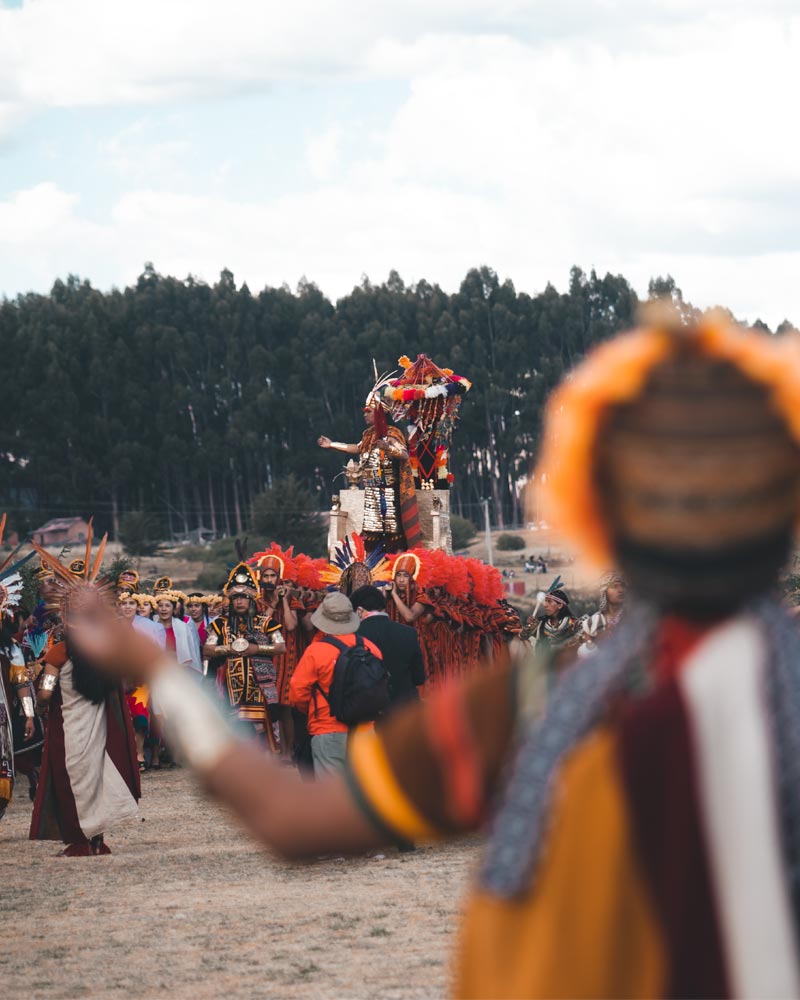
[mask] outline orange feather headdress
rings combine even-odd
[[[795,337],[777,338],[733,326],[727,318],[711,312],[689,330],[679,328],[674,317],[660,316],[650,325],[618,337],[595,348],[551,395],[546,411],[544,446],[538,473],[545,487],[548,518],[579,544],[589,561],[602,568],[614,563],[610,533],[602,509],[595,474],[595,455],[604,421],[613,409],[637,399],[655,368],[688,345],[708,359],[730,363],[746,377],[767,390],[774,410],[782,417],[793,440],[800,445],[800,345]]]
[[[103,590],[110,589],[111,585],[109,581],[99,579],[100,572],[107,542],[107,533],[103,535],[94,560],[92,560],[93,526],[93,519],[89,519],[88,529],[84,557],[80,560],[74,560],[67,566],[41,546],[35,542],[31,542],[32,547],[39,555],[43,566],[53,574],[62,587],[62,593],[59,602],[63,611],[76,592],[82,588],[93,588]],[[80,561],[80,571],[77,565]]]
[[[247,560],[248,564],[257,568],[259,576],[267,570],[272,570],[277,573],[280,580],[296,581],[297,569],[293,546],[285,550],[273,541],[268,548],[260,552],[256,553]]]

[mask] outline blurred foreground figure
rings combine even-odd
[[[177,669],[124,637],[100,612],[69,624],[75,639],[92,658],[153,677],[175,737],[212,792],[229,804],[256,835],[288,857],[444,836],[479,827],[493,810],[485,861],[467,908],[457,964],[456,994],[473,997],[799,996],[797,937],[800,907],[800,636],[769,593],[788,554],[800,503],[800,360],[797,347],[707,320],[694,330],[648,327],[600,347],[566,382],[550,403],[544,460],[556,507],[575,540],[599,563],[618,565],[628,584],[624,618],[593,654],[564,671],[541,716],[530,664],[479,673],[390,718],[383,726],[350,734],[346,775],[306,787],[231,736],[215,712]]]

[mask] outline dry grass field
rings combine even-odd
[[[196,792],[190,773],[181,769],[144,774],[141,819],[108,835],[111,858],[68,859],[56,857],[60,844],[26,840],[31,809],[24,786],[0,824],[0,923],[4,930],[0,967],[3,996],[19,998],[143,998],[160,997],[401,998],[446,996],[460,901],[480,848],[475,841],[402,855],[390,848],[383,859],[322,860],[309,865],[283,866],[258,849],[225,814]]]

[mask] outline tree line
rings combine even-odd
[[[521,292],[486,266],[468,271],[458,290],[450,294],[424,280],[407,286],[395,271],[379,286],[366,280],[334,304],[311,282],[302,281],[296,289],[268,287],[255,294],[225,269],[215,284],[162,275],[148,264],[133,286],[104,292],[75,276],[56,281],[49,295],[25,294],[0,302],[0,344],[6,364],[5,417],[0,428],[0,508],[9,510],[11,525],[24,532],[57,515],[94,514],[97,526],[117,536],[126,517],[144,519],[166,538],[188,537],[200,528],[218,536],[247,532],[258,496],[292,476],[300,514],[327,509],[340,483],[341,457],[316,447],[320,432],[338,440],[357,441],[362,429],[360,410],[371,383],[373,357],[380,372],[396,369],[398,357],[423,352],[474,381],[464,400],[452,454],[455,512],[479,522],[481,499],[490,497],[492,522],[501,527],[523,521],[521,486],[537,456],[543,405],[550,390],[592,345],[633,324],[639,299],[625,277],[571,269],[568,291],[560,293],[551,284],[535,296]],[[683,305],[681,294],[672,278],[652,280],[647,294],[667,294]]]

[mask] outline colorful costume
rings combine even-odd
[[[277,669],[273,656],[276,643],[283,647],[283,639],[280,627],[270,616],[256,613],[257,581],[253,570],[245,563],[239,563],[231,572],[223,592],[230,599],[237,595],[247,596],[251,602],[251,611],[243,615],[236,614],[231,607],[226,614],[210,623],[206,649],[209,654],[220,648],[226,650],[221,677],[232,710],[240,719],[251,722],[271,733],[269,706],[278,704]],[[244,655],[236,647],[246,648],[249,643],[254,643],[265,651],[261,656]]]
[[[374,414],[374,422],[365,430],[359,445],[359,477],[364,490],[364,507],[362,536],[368,552],[378,548],[385,552],[393,552],[415,547],[421,540],[415,484],[404,435],[398,428],[388,426],[386,417],[388,406],[382,398],[382,393],[388,383],[388,377],[378,378],[367,398],[364,410]],[[378,446],[377,441],[386,441],[386,447]]]
[[[97,684],[97,700],[86,697],[85,688],[76,680],[75,666],[68,656],[65,643],[58,643],[46,654],[45,663],[58,670],[58,684],[50,703],[43,759],[31,823],[30,839],[64,841],[70,857],[109,852],[102,835],[111,828],[138,815],[137,802],[141,795],[132,724],[120,685]]]
[[[299,621],[291,628],[287,625],[282,598],[275,595],[281,587],[291,588],[296,579],[298,571],[293,554],[293,546],[284,552],[275,542],[270,548],[253,555],[247,562],[258,570],[260,591],[257,603],[259,613],[268,617],[280,628],[285,642],[286,651],[279,664],[276,684],[278,704],[289,706],[288,696],[289,684],[305,645],[303,641],[304,631],[300,626],[300,619],[306,614],[306,608],[295,595],[287,596],[290,609]],[[264,588],[263,574],[270,569],[276,574],[278,584],[269,591]]]
[[[389,380],[384,389],[384,400],[390,408],[394,420],[403,422],[408,428],[408,452],[415,488],[420,489],[448,490],[454,478],[449,466],[451,441],[463,395],[472,387],[469,380],[437,366],[423,353],[413,363],[405,356],[398,360],[404,371],[399,378]]]
[[[30,829],[30,839],[62,840],[67,846],[65,854],[75,856],[111,853],[103,841],[103,833],[118,823],[137,816],[140,787],[132,724],[121,686],[102,677],[85,661],[71,658],[66,641],[52,646],[44,658],[45,667],[39,682],[39,696],[49,707],[44,753]],[[77,597],[81,589],[96,585],[105,546],[105,537],[92,565],[90,558],[92,537],[90,530],[80,576],[76,576],[77,567],[68,569],[38,546],[34,546],[44,561],[62,582],[64,607]]]
[[[401,431],[394,427],[387,427],[384,435],[379,435],[374,425],[365,431],[359,446],[360,452],[359,466],[364,488],[364,514],[362,535],[369,549],[381,544],[385,551],[404,550],[419,539],[419,526],[413,477],[408,462],[395,457],[406,449],[406,441]],[[392,444],[388,450],[374,445],[379,436]]]
[[[19,546],[0,565],[0,688],[0,819],[11,800],[17,772],[28,775],[31,790],[35,788],[43,738],[42,722],[34,714],[33,670],[27,667],[22,649],[12,638],[14,616],[22,600],[23,583],[18,571],[32,556],[13,562]],[[0,520],[0,544],[5,531],[6,514]],[[26,740],[26,725],[32,725],[32,734]]]

